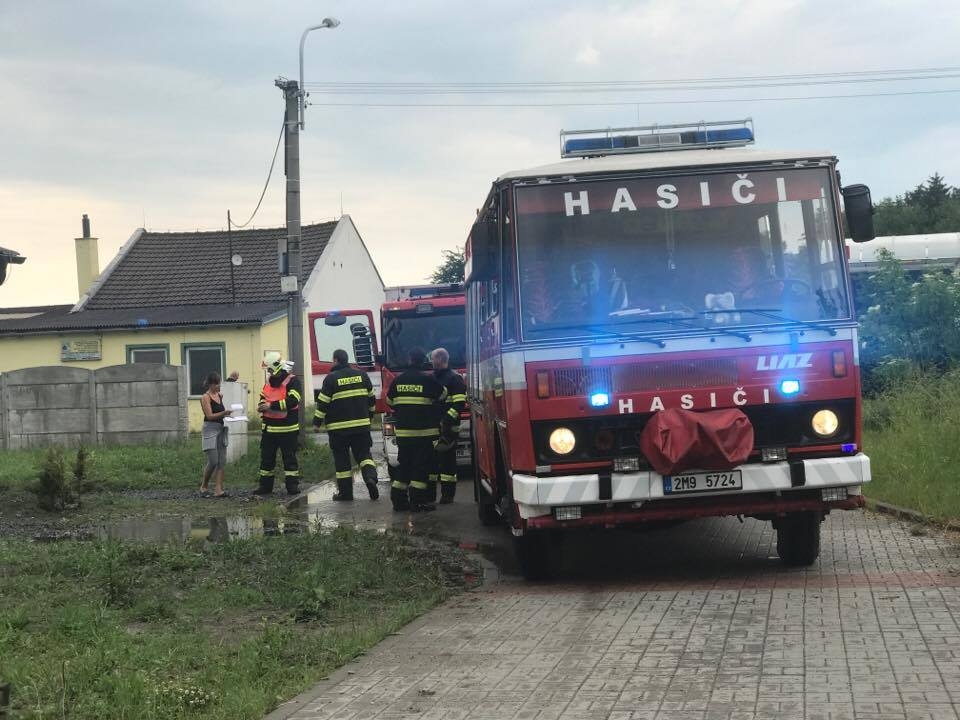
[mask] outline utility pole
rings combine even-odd
[[[278,78],[274,84],[283,91],[285,100],[285,157],[286,189],[287,275],[281,277],[281,289],[287,296],[288,342],[288,360],[292,361],[294,372],[300,376],[306,393],[306,383],[303,346],[303,307],[302,292],[299,284],[302,267],[301,242],[301,198],[300,194],[299,113],[300,92],[297,81]],[[300,407],[300,442],[304,441],[304,420],[303,402]]]

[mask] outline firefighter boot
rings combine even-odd
[[[350,477],[338,477],[336,481],[338,490],[332,497],[332,500],[337,501],[353,501],[353,489],[352,476]]]
[[[394,511],[405,511],[410,509],[409,494],[408,488],[404,487],[398,487],[396,483],[391,488],[391,501]]]
[[[258,486],[252,493],[256,496],[268,496],[272,494],[274,482],[274,476],[272,472],[265,474],[266,471],[261,471]]]
[[[285,481],[285,485],[288,496],[294,496],[300,494],[299,478],[287,478]]]
[[[456,482],[445,481],[440,483],[441,491],[440,504],[450,504],[454,502],[454,500],[456,489]]]
[[[424,512],[436,510],[435,499],[435,495],[431,498],[429,484],[423,483],[426,487],[414,488],[414,484],[411,484],[411,496],[410,501],[411,507],[411,511],[416,512]],[[432,490],[435,494],[435,488]]]
[[[373,466],[366,466],[361,463],[361,473],[364,483],[366,486],[371,500],[377,500],[379,497],[379,491],[377,483],[377,473],[375,465]]]

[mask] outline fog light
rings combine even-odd
[[[570,520],[575,520],[580,519],[582,514],[580,506],[567,506],[563,507],[556,507],[554,510],[555,517],[557,521]]]
[[[576,444],[576,439],[574,433],[569,429],[564,427],[560,427],[553,430],[549,437],[549,445],[552,451],[559,455],[566,455],[573,451]]]
[[[811,426],[814,433],[821,437],[826,438],[835,434],[839,427],[839,418],[832,410],[824,409],[815,413],[811,420]]]
[[[639,458],[635,457],[624,457],[622,458],[615,458],[613,462],[613,468],[615,472],[638,472],[640,468]]]
[[[762,448],[761,453],[763,462],[775,462],[787,460],[787,451],[786,447],[769,447],[765,448]]]
[[[822,500],[826,502],[832,502],[846,500],[847,498],[847,489],[844,487],[837,488],[822,488]]]

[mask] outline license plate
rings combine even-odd
[[[689,493],[724,491],[742,489],[742,474],[740,470],[732,470],[730,471],[703,473],[689,473],[663,477],[663,491],[665,495]]]

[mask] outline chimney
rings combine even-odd
[[[82,298],[100,274],[98,251],[98,238],[90,236],[90,222],[88,217],[85,213],[82,218],[82,237],[75,239],[78,285],[78,295]]]

